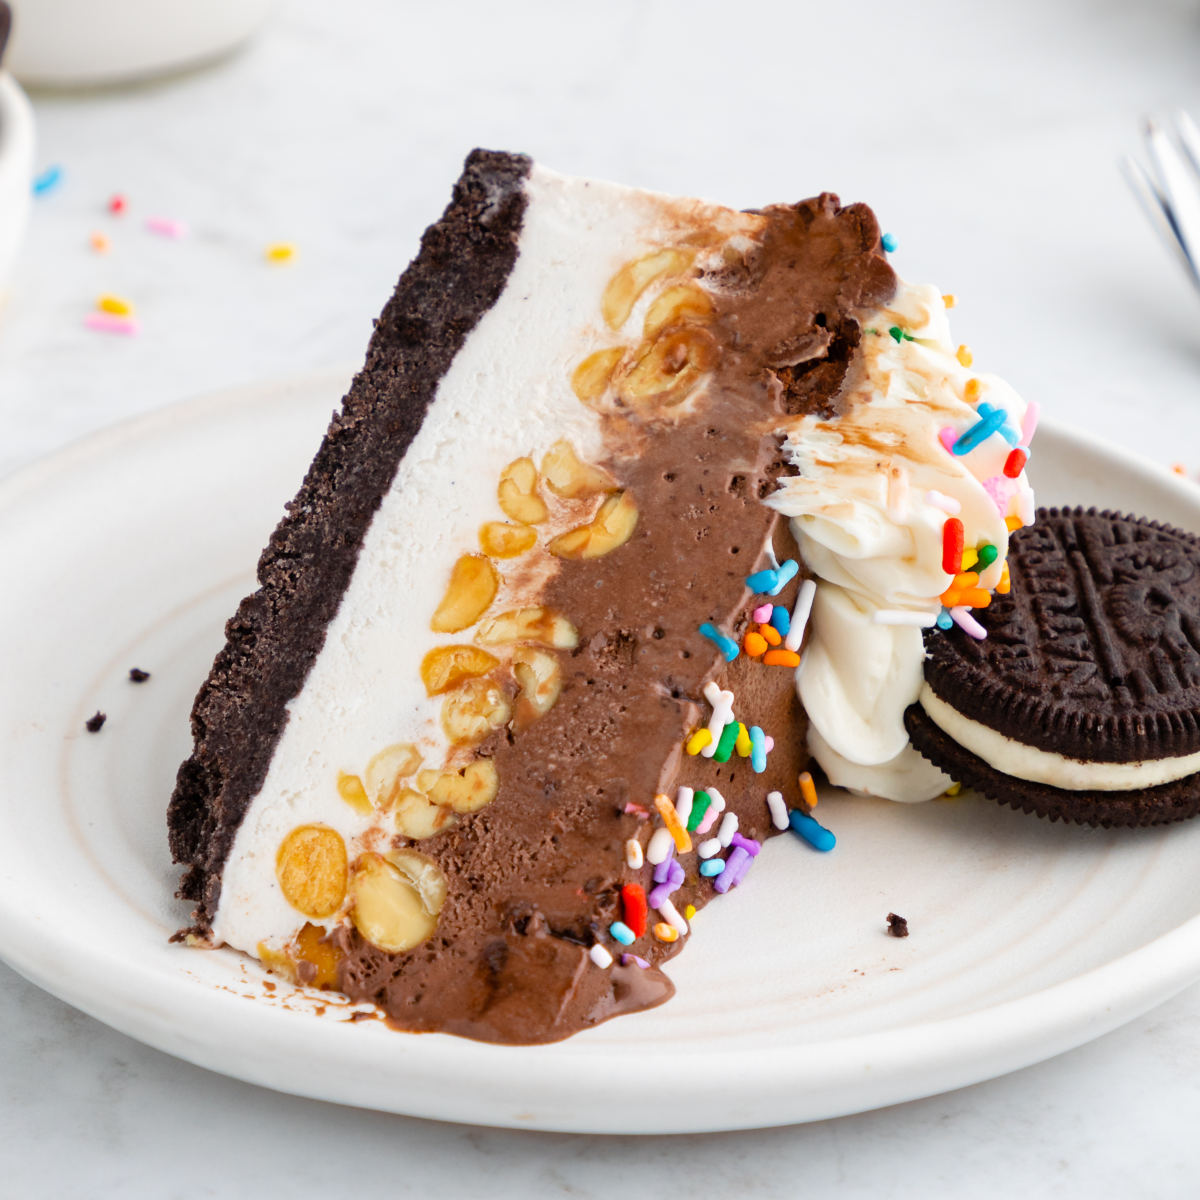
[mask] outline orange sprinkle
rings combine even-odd
[[[779,632],[771,624],[764,624],[759,626],[759,633],[770,646],[778,646],[783,640]]]
[[[110,239],[105,235],[97,231],[90,234],[89,239],[89,243],[93,251],[100,253],[107,253],[111,247]]]
[[[678,939],[678,931],[672,926],[664,922],[658,922],[653,927],[653,933],[658,940],[669,943],[673,942]]]
[[[964,388],[964,397],[967,402],[974,404],[979,400],[981,388],[980,382],[978,378],[971,378],[967,382]]]
[[[1182,476],[1186,476],[1187,472],[1185,466],[1181,463],[1173,463],[1170,469],[1176,474]]]
[[[969,347],[964,344],[958,347],[956,353],[956,357],[960,363],[964,368],[970,368],[973,363],[973,355]]]
[[[1006,561],[1003,566],[1001,577],[996,587],[996,592],[1004,596],[1010,592],[1011,584],[1008,562]]]
[[[808,806],[810,810],[816,807],[818,802],[818,796],[811,773],[806,771],[799,774],[798,781],[803,800]]]
[[[941,604],[948,608],[963,606],[975,608],[985,608],[990,604],[991,596],[989,592],[980,588],[950,588],[940,596]]]
[[[692,842],[687,830],[680,822],[674,806],[668,796],[660,793],[653,798],[655,806],[663,820],[664,824],[671,833],[674,840],[677,852],[681,854],[690,852],[692,848]]]
[[[1023,523],[1020,517],[1016,516],[1010,516],[1005,518],[1006,529],[1011,532],[1023,527]]]
[[[743,647],[747,655],[753,658],[761,656],[768,648],[767,640],[760,633],[750,630],[745,635],[743,642]]]
[[[948,293],[943,296],[943,304],[946,309],[950,309],[956,307],[956,294]]]
[[[952,587],[956,589],[967,588],[973,588],[978,585],[979,577],[978,573],[974,571],[966,571],[957,575],[953,582]]]
[[[762,660],[765,665],[778,665],[792,667],[798,667],[801,661],[798,653],[784,649],[773,649],[766,652]]]

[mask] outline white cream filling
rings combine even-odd
[[[1064,756],[1016,741],[960,713],[924,684],[919,695],[919,703],[931,720],[959,745],[1000,772],[1021,780],[1049,785],[1065,790],[1114,792],[1153,787],[1179,780],[1200,770],[1200,753],[1134,762],[1089,762]]]
[[[374,822],[342,801],[336,789],[338,773],[361,774],[374,754],[395,742],[418,742],[428,766],[440,766],[447,747],[438,719],[442,700],[427,698],[419,672],[421,660],[433,646],[470,641],[473,634],[435,635],[428,625],[458,556],[478,549],[478,529],[484,521],[505,519],[496,502],[500,472],[514,459],[531,453],[536,461],[557,439],[568,438],[585,460],[603,453],[599,417],[573,395],[571,372],[586,355],[617,340],[600,318],[600,300],[610,279],[624,263],[676,239],[679,223],[722,212],[731,229],[748,218],[612,184],[569,179],[535,166],[526,184],[527,203],[516,262],[501,296],[469,335],[438,387],[429,411],[369,527],[354,572],[303,688],[288,706],[288,718],[264,781],[241,824],[224,871],[220,904],[213,925],[214,938],[253,953],[259,941],[278,944],[291,938],[302,920],[282,896],[276,877],[276,854],[283,837],[299,824],[320,823],[340,832],[353,859],[369,842]],[[530,603],[530,596],[501,589],[494,611]]]
[[[951,455],[938,437],[943,428],[964,432],[979,418],[975,405],[964,399],[967,380],[978,379],[979,399],[1005,409],[1012,427],[1020,430],[1026,404],[1003,381],[962,366],[956,354],[939,291],[902,283],[888,308],[865,316],[863,348],[838,416],[829,420],[807,415],[787,425],[787,452],[798,474],[788,478],[766,502],[787,516],[804,559],[818,580],[807,645],[796,683],[810,721],[810,750],[835,784],[903,802],[929,799],[944,792],[949,777],[912,752],[903,723],[904,710],[919,696],[924,652],[919,628],[877,624],[873,615],[881,609],[936,615],[952,577],[942,570],[943,525],[950,514],[936,502],[944,496],[957,503],[969,547],[988,541],[1000,552],[995,564],[980,574],[980,586],[991,589],[998,582],[1008,544],[1007,514],[1032,513],[1032,495],[1026,476],[997,484],[1011,446],[996,433],[966,455]],[[896,325],[914,338],[897,341],[887,332]]]

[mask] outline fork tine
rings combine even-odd
[[[1200,133],[1189,114],[1183,110],[1179,110],[1176,115],[1176,128],[1179,139],[1191,162],[1192,167],[1200,177]]]
[[[1144,167],[1129,154],[1120,161],[1127,181],[1150,223],[1170,252],[1178,257],[1184,267],[1200,286],[1200,280],[1181,242],[1179,232],[1169,217],[1167,203]]]
[[[1194,278],[1200,283],[1194,254],[1200,251],[1200,191],[1186,161],[1155,122],[1148,122],[1146,132],[1147,143],[1156,167],[1166,216],[1176,229],[1179,243],[1188,261]]]

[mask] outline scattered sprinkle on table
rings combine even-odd
[[[145,226],[148,231],[170,238],[179,239],[186,237],[189,231],[186,223],[180,220],[159,216],[154,216],[146,219]]]
[[[109,212],[114,215],[120,215],[124,213],[127,207],[127,201],[124,195],[118,193],[113,195],[110,199],[107,206]]]
[[[106,714],[100,711],[98,711],[85,722],[85,728],[90,733],[98,733],[106,721]]]
[[[882,235],[881,240],[881,247],[887,253],[893,253],[897,248],[898,242],[895,236],[890,232]]]
[[[56,164],[48,167],[33,179],[32,191],[35,196],[41,196],[47,194],[60,184],[63,176],[63,170],[61,166]]]
[[[92,250],[97,253],[108,253],[111,248],[111,243],[109,238],[104,234],[98,231],[94,231],[89,236],[89,244]]]
[[[296,254],[296,248],[294,244],[289,242],[276,242],[265,246],[264,255],[267,261],[276,264],[284,264],[292,261]]]
[[[888,928],[887,932],[891,937],[902,938],[909,936],[908,924],[906,919],[890,911],[887,915]]]
[[[91,312],[85,318],[84,323],[86,327],[94,331],[132,336],[137,334],[140,330],[140,326],[136,318],[129,316],[119,316],[105,312]]]
[[[137,667],[129,669],[129,679],[135,683],[142,683],[150,678],[150,673]]]
[[[131,302],[122,297],[111,294],[103,294],[96,300],[96,307],[98,311],[118,316],[130,317],[134,315],[134,307]]]

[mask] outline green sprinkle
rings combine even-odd
[[[713,756],[714,761],[723,763],[728,761],[733,751],[738,734],[738,725],[737,721],[730,721],[724,728],[716,751]]]
[[[903,330],[898,326],[891,326],[888,332],[898,344],[903,341],[914,341],[914,336]]]
[[[686,826],[688,832],[694,832],[701,823],[712,802],[710,796],[706,791],[700,790],[695,793],[693,801],[693,807]]]
[[[998,554],[998,550],[994,545],[985,543],[979,547],[977,554],[979,566],[986,568],[996,561]]]

